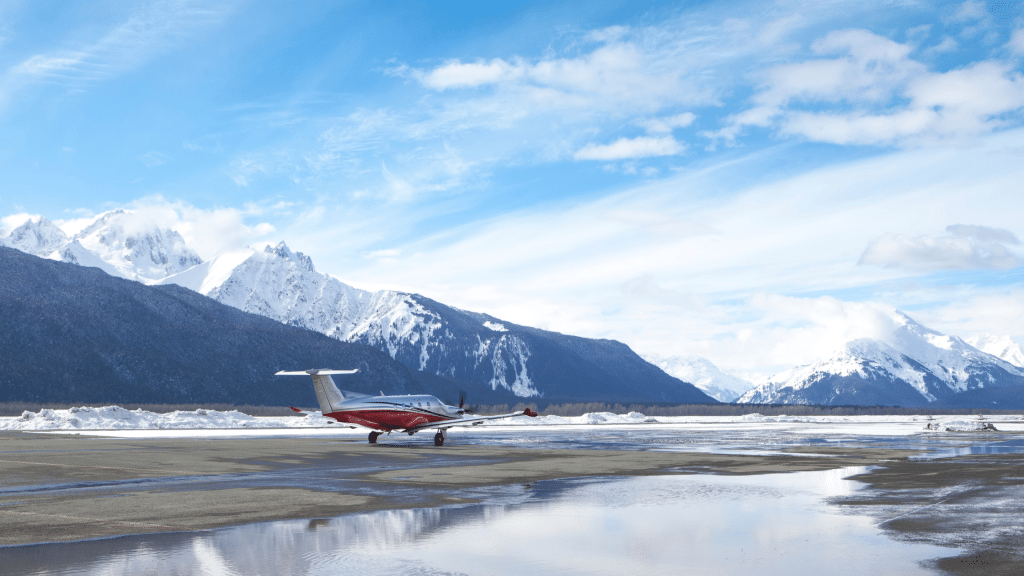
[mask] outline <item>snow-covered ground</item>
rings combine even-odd
[[[597,429],[606,426],[656,426],[660,429],[723,431],[766,429],[801,434],[839,434],[900,436],[941,432],[984,430],[987,424],[1005,432],[1024,432],[1024,415],[943,416],[766,416],[756,413],[739,416],[649,416],[636,412],[621,414],[602,412],[573,417],[554,416],[520,417],[483,423],[480,427],[499,429],[549,427],[563,429],[567,427]],[[0,417],[0,430],[49,431],[130,437],[212,437],[266,435],[362,435],[366,430],[338,424],[317,414],[301,417],[254,417],[235,411],[224,412],[212,410],[180,411],[162,414],[111,406],[99,408],[82,407],[65,410],[44,409],[38,412],[26,411],[21,417]]]

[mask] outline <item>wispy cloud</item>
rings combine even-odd
[[[643,136],[635,138],[621,138],[609,144],[600,145],[596,144],[589,144],[575,153],[574,158],[578,160],[600,160],[604,161],[678,155],[685,151],[685,146],[670,136],[656,137]]]
[[[1020,246],[1020,240],[1010,230],[974,225],[952,225],[946,227],[946,234],[912,236],[900,234],[887,234],[871,242],[860,258],[859,264],[866,264],[914,270],[948,270],[1003,269],[1015,268],[1021,264],[1021,259],[1010,251],[1007,246]]]
[[[364,287],[386,286],[415,291],[462,308],[481,310],[509,320],[587,336],[618,338],[647,353],[703,355],[728,368],[755,370],[812,362],[852,334],[868,334],[859,307],[817,295],[852,293],[868,307],[930,309],[951,297],[949,291],[912,286],[938,267],[934,258],[916,268],[909,259],[894,267],[858,265],[867,244],[910,224],[943,230],[951,213],[981,225],[954,225],[939,235],[974,247],[957,265],[992,268],[1012,262],[998,260],[994,246],[1017,247],[1023,206],[1005,201],[1022,190],[1016,168],[1007,163],[1020,130],[988,139],[984,147],[966,149],[904,151],[707,197],[694,192],[722,186],[720,178],[731,171],[754,169],[729,163],[595,200],[563,206],[526,210],[453,229],[421,241],[389,245],[400,251],[392,258],[344,266],[347,280]],[[331,270],[330,257],[323,255],[321,269]],[[903,234],[911,240],[926,234]]]
[[[733,142],[746,127],[770,128],[783,135],[799,136],[816,141],[848,145],[918,145],[938,141],[973,137],[1009,125],[1008,115],[1024,109],[1024,79],[1011,63],[992,60],[976,62],[960,68],[943,72],[930,71],[924,63],[910,58],[914,46],[899,43],[866,30],[833,31],[811,44],[813,52],[822,57],[770,67],[753,99],[753,106],[731,116],[726,127],[704,133],[715,141]]]
[[[148,168],[154,168],[165,164],[172,159],[171,157],[160,152],[155,151],[151,151],[139,156],[139,160]]]
[[[195,30],[218,22],[227,11],[227,6],[212,8],[206,3],[189,0],[160,0],[140,5],[134,5],[126,18],[92,42],[75,48],[63,48],[33,55],[12,67],[7,74],[8,82],[31,80],[46,81],[80,88],[131,69],[184,39]]]

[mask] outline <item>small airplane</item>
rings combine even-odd
[[[464,398],[460,398],[459,407],[447,405],[431,395],[377,396],[339,390],[330,375],[345,375],[358,373],[358,369],[348,370],[312,369],[303,371],[278,371],[274,376],[291,375],[307,375],[312,377],[316,394],[323,416],[332,418],[337,421],[370,428],[369,442],[374,445],[382,433],[390,433],[397,430],[411,435],[426,429],[437,429],[434,439],[435,446],[443,446],[448,428],[460,426],[475,426],[487,420],[524,416],[536,417],[537,413],[527,408],[522,412],[488,416],[467,416],[463,406]],[[297,408],[291,407],[295,412],[307,413]]]

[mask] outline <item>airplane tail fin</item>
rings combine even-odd
[[[366,395],[351,392],[345,393],[338,389],[331,377],[332,374],[352,374],[357,373],[359,369],[347,370],[310,369],[305,371],[279,371],[274,375],[308,375],[312,377],[317,398],[321,409],[321,413],[325,415],[336,411],[335,407],[348,398],[364,396]]]

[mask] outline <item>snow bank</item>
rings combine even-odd
[[[316,412],[304,417],[254,417],[235,411],[224,412],[212,410],[179,411],[161,414],[138,410],[129,410],[116,406],[98,408],[81,407],[64,410],[43,409],[38,412],[25,411],[20,417],[0,417],[0,430],[174,430],[207,429],[346,428]],[[881,425],[897,425],[914,433],[920,430],[943,431],[968,431],[995,430],[985,417],[947,417],[939,419],[927,416],[765,416],[756,412],[740,416],[647,416],[638,412],[623,414],[596,412],[573,417],[558,416],[518,417],[483,422],[482,426],[583,426],[673,424],[732,426],[747,428],[753,423],[776,424],[828,424],[869,425],[868,429],[874,429]],[[1024,420],[1022,415],[1002,415],[986,417],[1013,426]],[[801,430],[807,426],[783,426],[788,429]],[[842,426],[840,432],[851,426]]]
[[[970,419],[959,417],[955,418],[930,422],[925,426],[925,430],[932,431],[960,432],[981,431],[998,431],[992,423],[986,421],[981,417]]]
[[[178,411],[162,414],[138,410],[131,411],[118,406],[109,406],[101,408],[77,407],[64,410],[43,409],[38,412],[25,411],[20,418],[0,418],[0,430],[76,430],[169,429],[266,428],[312,428],[329,426],[332,421],[317,414],[304,417],[255,417],[235,411],[224,412],[213,410]]]

